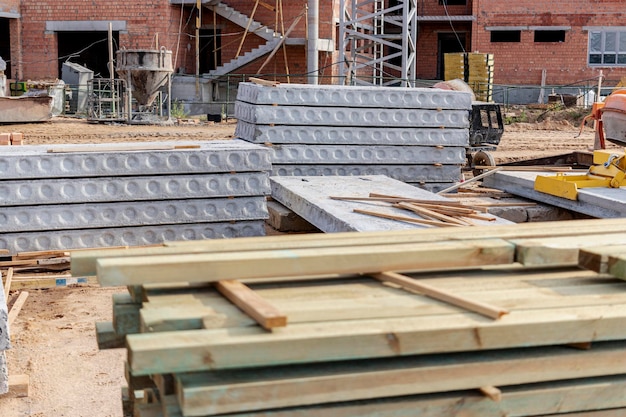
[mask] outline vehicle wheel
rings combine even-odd
[[[472,155],[471,159],[472,163],[471,165],[474,176],[482,174],[483,170],[474,168],[474,167],[479,166],[495,166],[496,164],[495,160],[492,155],[487,152],[483,151],[479,151]]]

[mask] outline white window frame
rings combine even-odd
[[[587,60],[588,65],[592,67],[626,67],[626,27],[619,27],[617,28],[589,28]],[[591,61],[594,56],[594,62]]]

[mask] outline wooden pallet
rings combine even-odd
[[[72,253],[72,269],[84,272],[96,270],[103,285],[128,285],[128,294],[116,294],[113,299],[113,322],[96,324],[100,348],[127,347],[128,402],[139,416],[202,416],[230,414],[241,416],[309,415],[368,416],[464,415],[473,416],[535,416],[571,413],[593,416],[619,415],[625,406],[626,282],[606,274],[578,268],[579,258],[597,243],[624,245],[625,220],[588,220],[580,221],[443,230],[251,238],[220,241],[173,243],[166,247]],[[610,398],[598,394],[583,401],[572,392],[607,392]],[[502,313],[490,316],[474,306],[489,306]],[[416,408],[432,411],[416,414]]]

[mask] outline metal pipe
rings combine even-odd
[[[318,45],[319,33],[319,0],[308,0],[308,5],[307,24],[308,28],[307,39],[307,78],[309,84],[318,84],[319,70]]]

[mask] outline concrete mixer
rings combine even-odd
[[[585,123],[589,120],[595,120],[596,134],[594,145],[594,149],[606,149],[606,140],[618,145],[626,147],[626,89],[619,89],[610,94],[603,102],[594,102],[591,114],[584,119],[581,125],[581,133]]]

